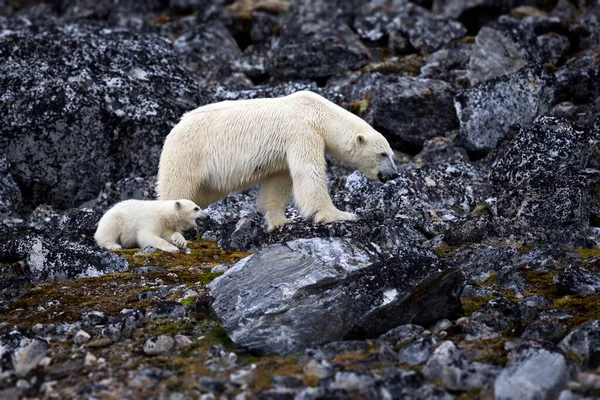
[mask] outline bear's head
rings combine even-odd
[[[200,222],[208,219],[208,215],[197,205],[193,201],[185,199],[181,199],[174,202],[174,204],[177,215],[177,229],[181,230],[185,230],[197,227]]]
[[[399,176],[393,159],[394,155],[393,151],[385,137],[369,126],[365,127],[355,134],[350,146],[353,148],[349,152],[351,163],[370,179],[375,180],[377,179],[384,183],[390,180],[396,179]]]

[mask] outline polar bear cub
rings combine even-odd
[[[169,252],[176,252],[181,248],[187,248],[187,242],[181,232],[185,230],[198,226],[199,221],[206,220],[208,216],[200,207],[190,200],[181,199],[171,201],[149,200],[127,200],[118,203],[108,210],[100,220],[94,238],[99,246],[112,250],[118,250],[125,248],[151,246]]]
[[[304,217],[319,223],[358,219],[355,214],[337,209],[332,202],[327,188],[325,153],[330,154],[358,169],[371,179],[378,179],[383,182],[396,178],[398,174],[393,159],[393,152],[387,140],[362,119],[319,95],[309,91],[301,91],[284,97],[220,102],[200,107],[183,115],[181,120],[166,137],[159,164],[157,192],[161,201],[187,197],[203,208],[231,194],[262,183],[257,206],[264,214],[269,231],[288,222],[284,212],[293,193],[296,206]]]

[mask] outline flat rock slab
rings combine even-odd
[[[349,239],[335,238],[296,239],[285,244],[267,246],[251,256],[242,260],[208,286],[214,299],[213,308],[234,342],[258,354],[288,354],[300,351],[308,347],[338,340],[376,337],[396,326],[407,323],[428,324],[453,314],[460,308],[457,297],[463,275],[456,269],[442,269],[435,254],[418,249],[401,256],[391,257],[372,244],[359,244]]]

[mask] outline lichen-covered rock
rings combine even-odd
[[[537,116],[549,110],[555,100],[555,79],[538,68],[531,69],[525,68],[512,74],[495,78],[469,89],[460,92],[455,99],[456,112],[460,123],[460,131],[458,139],[467,151],[485,153],[493,149],[506,134],[511,124],[519,124],[525,127],[529,126]]]
[[[576,265],[570,265],[562,272],[557,274],[554,279],[559,293],[589,295],[594,294],[600,290],[600,274],[580,266]]]
[[[561,390],[565,389],[569,380],[573,377],[575,371],[568,360],[561,353],[542,348],[526,346],[522,346],[510,354],[511,360],[507,367],[500,373],[495,382],[494,389],[496,399],[527,399],[556,398]]]
[[[575,354],[581,357],[585,366],[592,369],[596,368],[600,366],[600,320],[595,320],[580,327],[567,335],[558,345],[560,349],[568,353]]]
[[[367,62],[369,55],[367,50],[356,35],[344,22],[332,18],[322,19],[316,19],[307,6],[295,5],[289,9],[284,18],[282,29],[278,37],[274,39],[268,63],[270,75],[278,79],[287,79],[326,78],[345,71],[357,69]]]
[[[571,45],[568,38],[562,35],[552,32],[537,37],[537,41],[540,51],[540,58],[543,63],[548,63],[555,65],[564,60],[565,57],[571,48]]]
[[[539,313],[535,319],[527,324],[527,326],[521,335],[521,339],[526,340],[533,340],[540,343],[544,343],[552,345],[558,343],[568,333],[567,325],[572,317],[572,315],[566,312],[559,310],[547,310]]]
[[[157,200],[156,185],[156,176],[151,176],[146,178],[141,177],[127,178],[120,180],[115,183],[109,182],[106,183],[96,199],[85,203],[82,207],[89,207],[99,211],[104,212],[117,203],[128,199],[149,200]]]
[[[0,40],[0,86],[4,88],[0,101],[0,110],[6,121],[0,129],[0,147],[5,150],[11,165],[11,174],[22,190],[30,193],[25,200],[31,208],[42,202],[63,207],[77,205],[96,196],[104,183],[128,176],[141,176],[155,173],[163,139],[182,114],[196,103],[194,84],[182,68],[168,42],[156,36],[139,34],[122,29],[112,29],[94,25],[57,25],[45,21],[39,30],[23,26],[5,31]]]
[[[336,238],[330,239],[298,239],[282,245],[272,245],[241,261],[209,285],[214,300],[213,307],[234,342],[258,353],[289,354],[307,347],[345,338],[375,337],[397,325],[410,322],[419,323],[432,322],[456,312],[457,290],[461,277],[455,270],[439,270],[436,258],[430,253],[415,249],[411,252],[391,258],[374,245]],[[243,297],[243,306],[237,305]],[[329,327],[323,331],[323,324]],[[269,271],[267,275],[259,271]]]
[[[10,174],[10,164],[4,152],[0,151],[0,220],[14,215],[18,212],[18,208],[22,200],[21,193],[17,185]]]
[[[391,75],[384,75],[380,73],[366,73],[359,78],[352,92],[351,99],[354,103],[365,99],[368,105],[366,114],[361,116],[370,123],[385,136],[394,148],[411,152],[421,147],[424,141],[435,136],[444,136],[458,126],[456,115],[453,105],[454,89],[444,81]]]
[[[16,375],[18,377],[24,377],[32,370],[38,366],[40,362],[45,356],[49,346],[47,341],[34,335],[29,330],[19,329],[14,329],[6,333],[0,335],[0,380]]]
[[[488,80],[516,72],[526,66],[533,67],[540,65],[541,61],[536,37],[534,33],[513,20],[504,20],[504,23],[498,23],[483,27],[476,36],[475,42],[468,66],[468,78],[473,86]]]
[[[458,40],[431,54],[427,57],[425,65],[421,69],[421,76],[425,78],[442,80],[451,84],[457,89],[470,87],[470,82],[467,73],[470,58],[473,51],[474,44],[466,40]]]

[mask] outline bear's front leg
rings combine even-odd
[[[171,252],[178,252],[179,248],[175,246],[158,236],[150,234],[145,234],[138,237],[138,245],[142,248],[150,246],[164,251]]]
[[[323,152],[319,158],[315,156],[312,162],[306,154],[300,155],[290,159],[289,164],[293,182],[293,190],[295,202],[303,216],[307,218],[311,216],[315,222],[324,224],[339,221],[354,221],[358,219],[356,215],[352,213],[339,210],[334,206],[329,194],[326,181],[326,165]]]
[[[183,235],[179,232],[176,232],[171,235],[171,242],[179,248],[181,249],[185,249],[189,246]]]
[[[258,199],[258,210],[264,213],[268,231],[273,231],[279,227],[290,222],[285,215],[285,211],[291,197],[292,191],[292,180],[288,170],[279,174],[274,175],[266,180],[261,187]]]

